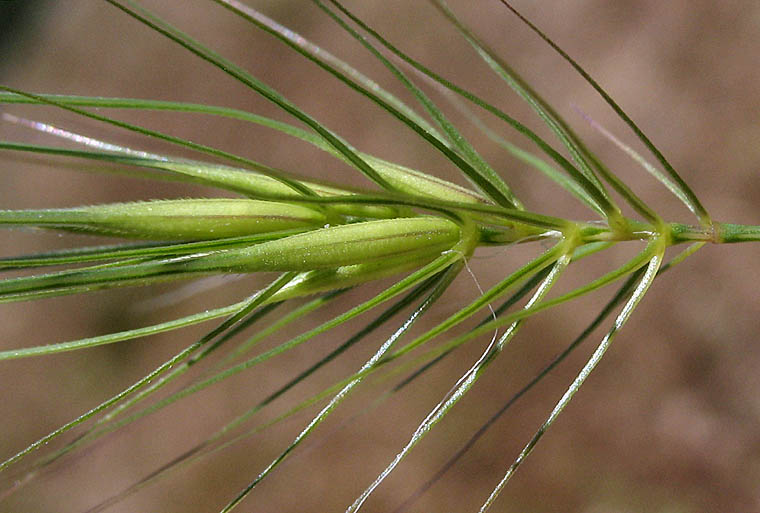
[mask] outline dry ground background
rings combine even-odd
[[[760,512],[760,322],[760,244],[707,248],[657,282],[609,354],[497,503],[497,512]],[[716,218],[722,221],[760,223],[760,4],[755,0],[575,1],[514,2],[596,77],[670,158]],[[235,82],[101,2],[38,2],[37,16],[5,43],[0,60],[0,82],[34,91],[141,97],[217,103],[286,118]],[[349,331],[342,334],[321,339],[126,430],[59,466],[7,499],[4,511],[82,512],[196,443],[342,341]],[[240,511],[342,511],[393,456],[419,421],[483,347],[482,339],[370,414],[337,429],[388,385],[368,384],[303,448],[245,502]],[[208,2],[185,1],[173,7],[153,2],[168,18],[269,83],[362,150],[461,182],[451,167],[395,121],[297,55]],[[132,383],[202,332],[189,331],[54,357],[0,363],[0,454],[5,457]],[[473,392],[366,504],[366,512],[389,512],[430,476],[493,411],[585,326],[611,290],[532,320]],[[635,142],[586,84],[496,1],[452,2],[452,6],[564,113],[605,160],[670,220],[690,220],[688,215],[664,190],[585,124],[571,107],[574,103],[638,148]],[[173,287],[117,290],[86,297],[2,305],[0,348],[55,342],[148,324],[240,297],[258,282],[233,279],[170,307],[148,301]],[[410,511],[473,512],[547,413],[591,349],[589,343],[504,418]],[[538,127],[527,110],[425,2],[348,2],[359,14],[409,53]],[[215,511],[263,468],[309,417],[302,415],[120,502],[109,511]],[[6,153],[0,157],[0,208],[53,207],[118,200],[209,195],[209,190],[88,172]],[[315,150],[262,129],[228,121],[180,115],[125,113],[122,117],[309,176],[355,181],[355,174]],[[255,2],[263,11],[352,62],[403,95],[390,76],[307,1]],[[507,178],[530,209],[576,217],[588,216],[562,194],[467,127],[482,152]],[[15,113],[55,122],[72,130],[135,147],[177,153],[173,148],[50,109],[8,108]],[[379,334],[362,343],[259,418],[263,421],[356,368],[381,340]],[[15,231],[0,233],[2,255],[95,242],[84,238]],[[483,285],[494,282],[536,249],[485,251],[472,264]],[[562,289],[600,273],[637,249],[632,245],[569,272]],[[2,138],[42,142],[50,139],[5,123],[0,125]],[[477,293],[469,277],[461,277],[452,296],[463,301]],[[431,315],[439,320],[454,310],[457,301],[444,301]],[[371,288],[336,305],[343,308],[378,289]],[[514,142],[523,142],[507,129],[500,130]]]

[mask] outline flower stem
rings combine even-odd
[[[717,243],[730,243],[756,241],[760,241],[760,226],[726,223],[715,223],[710,227],[698,227],[674,223],[670,225],[672,239],[674,243],[690,241],[703,241]]]

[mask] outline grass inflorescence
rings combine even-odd
[[[387,71],[404,92],[392,93],[345,61],[251,7],[235,0],[215,0],[209,9],[225,9],[251,30],[268,34],[385,113],[455,169],[468,186],[380,158],[352,145],[350,134],[340,134],[243,67],[137,2],[106,0],[116,11],[165,43],[174,44],[266,102],[277,114],[263,115],[220,105],[165,100],[53,94],[0,85],[4,123],[47,134],[46,143],[0,140],[2,155],[50,158],[129,170],[144,178],[211,187],[227,196],[142,199],[56,208],[0,209],[0,225],[112,238],[107,243],[1,257],[0,303],[12,303],[131,287],[186,283],[201,278],[261,273],[267,280],[242,300],[141,327],[115,328],[106,334],[35,346],[11,343],[0,349],[2,361],[48,356],[157,335],[215,320],[217,325],[192,340],[127,387],[93,401],[85,411],[0,462],[4,500],[11,500],[37,479],[109,435],[153,418],[190,398],[259,368],[317,338],[346,340],[304,369],[290,372],[266,395],[246,402],[246,410],[223,421],[179,455],[151,464],[152,471],[116,490],[100,494],[91,511],[108,510],[149,485],[165,483],[187,466],[294,418],[303,422],[296,431],[274,438],[278,451],[255,459],[255,472],[231,472],[223,499],[210,498],[224,512],[254,499],[257,490],[291,455],[295,455],[370,377],[382,383],[404,372],[406,377],[372,400],[362,399],[364,416],[476,343],[486,344],[421,419],[401,430],[393,456],[381,464],[360,453],[377,477],[355,485],[354,499],[344,504],[347,512],[358,511],[434,429],[478,384],[520,330],[542,312],[581,301],[583,297],[610,286],[618,287],[579,336],[518,393],[429,481],[418,475],[417,491],[393,504],[408,508],[467,451],[503,413],[602,326],[608,330],[511,463],[493,475],[489,493],[476,500],[486,512],[586,380],[658,278],[706,245],[760,240],[759,226],[717,222],[661,151],[585,69],[507,2],[503,5],[553,48],[600,96],[654,159],[652,163],[592,121],[595,128],[629,155],[694,216],[689,223],[668,220],[598,156],[544,97],[441,0],[431,0],[432,11],[465,42],[501,83],[516,94],[545,126],[535,129],[478,94],[429,68],[386,38],[340,2],[314,0],[315,9]],[[365,186],[284,171],[244,155],[119,118],[121,111],[195,114],[230,119],[275,132],[282,140],[303,142],[363,176]],[[524,200],[502,170],[489,163],[447,113],[451,103],[535,176],[551,182],[576,202],[585,217],[563,216]],[[476,276],[471,267],[481,247],[504,252],[520,245],[538,249],[467,301],[450,289],[458,276]],[[167,145],[167,151],[147,151],[118,144],[105,136],[82,134],[29,114],[11,113],[21,109],[60,112],[111,130],[119,129]],[[585,259],[596,259],[623,244],[638,244],[628,259],[575,287],[555,287]],[[314,387],[309,379],[365,337],[381,341],[357,368]],[[489,114],[531,151],[520,148],[480,122],[479,114]],[[458,305],[430,324],[417,323],[441,302]],[[376,287],[369,296],[340,304],[344,292],[365,285]],[[301,390],[297,400],[276,410],[279,398]],[[319,322],[308,328],[305,320],[316,315]],[[276,341],[252,355],[254,347]],[[259,419],[259,411],[271,412],[267,420]],[[194,157],[175,156],[192,150]]]

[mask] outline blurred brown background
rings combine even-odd
[[[497,512],[760,512],[760,349],[758,244],[706,248],[657,282],[597,370],[493,507]],[[660,147],[717,220],[760,224],[760,4],[755,0],[624,1],[514,2],[584,66]],[[5,42],[0,63],[1,83],[32,91],[206,102],[240,108],[286,120],[280,112],[231,79],[102,2],[41,2]],[[335,347],[361,325],[361,320],[161,412],[58,464],[3,502],[2,511],[82,512],[124,488],[204,438]],[[365,383],[316,434],[242,504],[239,511],[343,511],[404,445],[413,429],[478,355],[488,340],[477,340],[374,411],[344,424],[395,381]],[[251,71],[362,150],[463,183],[451,165],[390,117],[307,61],[208,1],[147,4],[199,39]],[[131,384],[204,332],[197,329],[75,353],[0,363],[0,455],[4,458]],[[362,511],[391,511],[431,475],[516,390],[581,331],[613,291],[609,289],[531,320],[476,387],[375,493]],[[451,2],[451,6],[563,113],[601,157],[669,220],[692,222],[689,214],[664,189],[584,123],[572,106],[576,105],[639,150],[640,145],[579,77],[496,1]],[[226,279],[174,305],[170,285],[5,305],[0,310],[2,349],[56,342],[154,323],[243,297],[263,281]],[[601,336],[603,330],[500,420],[472,450],[408,511],[475,511],[547,414]],[[213,195],[213,190],[86,172],[90,164],[3,153],[0,162],[0,208],[37,208],[119,200]],[[530,113],[425,2],[349,2],[358,14],[408,53],[545,132]],[[171,476],[112,507],[109,511],[216,511],[261,471],[310,418],[306,413]],[[300,174],[367,185],[351,170],[306,145],[244,123],[189,115],[125,112],[118,117],[228,150]],[[390,75],[308,1],[254,2],[264,12],[364,70],[394,92],[409,98]],[[590,216],[569,197],[485,140],[452,110],[448,110],[490,162],[504,175],[529,209],[577,218]],[[8,111],[127,146],[182,155],[184,151],[50,108],[7,107]],[[255,420],[262,423],[358,368],[390,331],[382,330],[336,360]],[[97,243],[94,239],[17,230],[0,232],[2,255]],[[483,251],[472,263],[474,273],[486,287],[541,247]],[[622,262],[641,247],[631,243],[568,271],[557,290],[568,290]],[[478,293],[470,277],[462,275],[448,300],[431,313],[428,321],[441,320]],[[0,132],[2,139],[63,144],[3,121]],[[381,289],[372,286],[335,304],[341,310]],[[489,125],[529,149],[515,133],[489,118]],[[327,317],[324,311],[303,321],[309,327]],[[264,343],[270,348],[298,330]]]

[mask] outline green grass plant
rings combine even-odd
[[[200,278],[261,273],[266,282],[242,300],[148,325],[38,346],[7,340],[0,349],[0,361],[36,358],[125,342],[215,321],[214,325],[122,390],[97,400],[55,430],[2,457],[2,501],[23,493],[29,484],[101,443],[246,373],[266,373],[271,362],[316,339],[346,340],[330,351],[314,350],[316,360],[305,369],[292,371],[265,397],[249,401],[246,411],[215,422],[215,430],[173,459],[151,461],[154,471],[119,489],[101,495],[91,511],[107,510],[150,485],[171,487],[171,477],[237,443],[300,421],[294,435],[274,436],[278,452],[256,460],[258,470],[229,484],[217,511],[256,510],[256,491],[305,442],[313,440],[356,391],[361,397],[358,415],[370,416],[387,399],[401,394],[474,344],[482,344],[464,372],[447,384],[448,391],[413,426],[401,427],[403,440],[369,482],[356,483],[354,501],[344,504],[347,512],[359,511],[445,417],[456,418],[458,401],[469,397],[522,328],[543,312],[575,304],[594,292],[614,288],[585,330],[502,408],[442,469],[448,469],[520,397],[545,377],[602,325],[607,331],[510,464],[494,471],[490,494],[475,499],[481,510],[501,511],[499,495],[591,374],[650,289],[671,269],[706,245],[759,241],[760,226],[716,222],[692,189],[636,123],[580,65],[506,1],[502,3],[562,57],[596,91],[653,159],[653,163],[593,121],[599,132],[623,150],[694,216],[688,223],[666,219],[595,154],[557,110],[495,50],[490,48],[443,0],[430,0],[438,21],[455,30],[504,87],[519,96],[540,123],[535,129],[475,92],[430,69],[384,37],[341,2],[313,0],[317,11],[334,22],[333,29],[365,48],[370,59],[396,80],[391,92],[345,61],[237,0],[214,0],[208,11],[226,10],[255,30],[268,34],[397,121],[398,126],[454,167],[468,186],[383,159],[353,146],[350,134],[339,134],[269,84],[136,1],[105,0],[118,16],[140,23],[146,32],[205,61],[213,74],[239,82],[276,112],[267,116],[225,106],[167,100],[52,94],[0,85],[0,100],[6,124],[48,134],[46,143],[0,140],[1,155],[41,158],[132,172],[138,177],[216,188],[221,196],[123,201],[73,207],[0,210],[0,226],[111,238],[103,243],[0,257],[0,303],[12,303],[141,286],[182,287]],[[276,132],[283,141],[298,141],[328,155],[363,178],[365,186],[281,170],[249,157],[120,118],[119,112],[215,116]],[[560,216],[522,199],[506,174],[480,153],[457,123],[457,109],[526,168],[533,180],[547,180],[576,201],[585,218]],[[507,251],[521,246],[534,248],[533,254],[470,299],[461,299],[451,285],[476,275],[478,251]],[[111,133],[117,129],[165,148],[149,151],[128,147],[105,135],[83,134],[45,120],[46,112],[61,112]],[[366,338],[378,347],[353,371],[310,384],[325,366]],[[626,244],[637,248],[627,259],[574,287],[562,283],[586,259],[596,261]],[[406,378],[368,399],[360,393],[367,380],[379,387],[401,374]],[[417,323],[444,302],[457,308],[429,323]],[[440,477],[420,476],[408,505]],[[374,286],[371,295],[341,303],[347,290]],[[357,463],[378,467],[373,455],[356,454]],[[276,410],[279,398],[296,393],[298,399]],[[489,128],[479,116],[500,122],[499,129]]]

